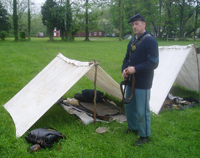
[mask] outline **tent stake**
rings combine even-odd
[[[197,47],[197,49],[195,45],[196,56],[197,60],[197,65],[198,75],[198,79],[199,93],[199,107],[200,105],[200,77],[199,70],[200,72],[199,67],[199,63],[198,54],[200,54],[200,47]]]
[[[97,73],[97,68],[99,64],[99,59],[97,63],[94,58],[95,72],[94,85],[94,101],[93,99],[94,103],[94,123],[96,123],[96,87]]]

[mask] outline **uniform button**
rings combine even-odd
[[[131,62],[130,59],[129,62]]]

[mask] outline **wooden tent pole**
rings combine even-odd
[[[200,77],[199,70],[200,72],[199,67],[199,62],[200,62],[198,58],[198,54],[200,54],[200,47],[196,48],[196,45],[195,48],[197,61],[197,65],[198,75],[198,79],[199,93],[199,107],[200,105]]]
[[[94,59],[95,71],[94,84],[94,101],[93,99],[94,103],[94,123],[96,123],[96,94],[97,96],[96,91],[96,87],[97,73],[97,68],[99,64],[99,59],[97,63]]]

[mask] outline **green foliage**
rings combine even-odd
[[[110,6],[110,14],[112,14],[112,15],[111,19],[113,24],[115,27],[115,28],[119,30],[119,13],[118,2],[115,3]]]
[[[179,27],[178,34],[177,33],[178,37],[183,37],[184,35],[184,30],[187,22],[191,17],[195,18],[193,17],[194,13],[194,3],[190,3],[185,1],[180,1],[176,3],[175,4],[175,9],[177,9],[177,11],[176,10],[177,15],[180,15],[176,17],[178,18],[176,19],[180,22],[179,23],[177,27]],[[180,8],[178,9],[176,8]]]
[[[145,17],[146,25],[147,23],[146,28],[149,32],[153,34],[157,37],[160,32],[161,32],[160,27],[163,26],[163,21],[164,23],[163,16],[161,10],[163,10],[162,5],[162,0],[161,1],[155,0],[151,0],[147,1],[143,0],[136,0],[137,5],[133,5],[135,6],[136,13],[139,13]]]
[[[111,15],[112,17],[111,13],[110,13],[108,8],[103,8],[102,10],[98,9],[95,11],[97,11],[99,15],[98,20],[98,24],[97,29],[100,30],[104,31],[106,35],[107,34],[110,34],[114,32],[114,26],[111,21]]]
[[[147,25],[146,24],[146,29],[156,37],[162,38],[171,37],[183,37],[185,32],[186,34],[185,28],[190,30],[194,28],[194,22],[190,22],[195,20],[193,16],[194,12],[194,2],[183,1],[181,0],[176,1],[170,0],[133,0],[135,1],[129,0],[123,0],[121,3],[122,13],[124,20],[124,26],[123,30],[125,34],[131,34],[132,30],[132,28],[127,23],[130,17],[134,15],[139,13],[145,17]],[[113,0],[110,7],[110,11],[112,14],[112,24],[114,24],[115,28],[119,30],[119,1],[117,0]],[[199,7],[199,3],[197,7],[196,6],[197,14],[196,18],[197,20],[199,15],[198,9]],[[199,23],[196,19],[196,22],[195,26],[199,27]],[[186,28],[186,25],[189,25],[190,23],[190,27]]]
[[[31,29],[30,33],[31,31],[31,36],[35,36],[38,35],[39,32],[43,32],[46,37],[47,35],[47,30],[45,26],[43,24],[42,19],[42,15],[40,14],[32,14],[31,17]]]
[[[3,6],[1,0],[0,2],[0,32],[3,31],[9,32],[9,31],[11,27],[9,20],[7,11]]]
[[[42,15],[36,11],[37,9],[36,5],[31,6],[32,10],[30,16],[27,6],[27,1],[19,0],[17,4],[18,9],[17,13],[15,10],[16,0],[10,0],[8,1],[4,0],[0,2],[0,31],[5,31],[9,32],[10,28],[12,28],[8,36],[13,36],[15,33],[15,39],[18,39],[18,33],[16,29],[26,31],[27,35],[28,35],[30,23],[27,22],[28,17],[31,17],[31,36],[35,36],[40,32],[44,32],[45,36],[50,36],[50,40],[53,40],[53,30],[55,26],[61,31],[62,39],[64,38],[64,33],[66,36],[66,40],[69,41],[69,38],[74,39],[70,37],[75,27],[78,27],[80,32],[85,32],[87,26],[88,31],[101,30],[106,33],[115,33],[119,34],[120,30],[119,17],[119,0],[113,0],[109,1],[103,0],[88,0],[88,4],[86,4],[86,0],[73,0],[60,1],[46,0],[41,11]],[[197,31],[200,26],[198,19],[200,14],[199,9],[200,3],[196,6],[194,5],[197,1],[169,0],[121,0],[122,29],[122,33],[127,34],[133,34],[132,28],[128,23],[129,18],[138,13],[142,14],[145,18],[147,24],[146,29],[156,37],[162,39],[166,39],[167,37],[176,37],[183,38],[184,36],[191,37],[193,32]],[[86,26],[86,5],[89,10],[88,15],[88,23]],[[48,29],[46,31],[45,25]],[[13,27],[10,27],[11,23]],[[1,3],[3,3],[3,8]],[[195,17],[195,12],[197,13]]]
[[[43,23],[47,28],[50,39],[50,41],[53,41],[53,34],[54,26],[55,28],[58,22],[57,18],[57,14],[58,10],[56,9],[58,6],[56,2],[52,0],[46,0],[44,4],[41,8],[42,18]]]
[[[79,30],[79,28],[75,26],[72,25],[71,34],[70,41],[74,41],[75,40],[75,36]]]
[[[1,40],[3,40],[4,42],[6,35],[7,37],[7,32],[5,31],[1,31],[0,36]]]
[[[128,23],[129,19],[135,14],[137,13],[135,9],[135,7],[139,4],[135,5],[137,4],[131,0],[125,0],[121,1],[121,8],[120,6],[121,10],[122,22],[123,23],[122,26],[122,32],[124,35],[128,34],[132,34],[132,29],[130,25]],[[114,4],[113,2],[110,7],[110,12],[112,15],[111,19],[112,23],[118,31],[112,31],[115,33],[119,34],[120,27],[119,14],[119,2],[118,0],[114,0]]]
[[[55,8],[56,12],[57,20],[58,20],[56,25],[56,29],[60,30],[60,31],[62,38],[63,40],[64,38],[65,30],[66,26],[65,28],[65,20],[66,22],[65,17],[65,13],[66,15],[65,11],[66,11],[64,4],[60,4],[59,6]]]
[[[21,39],[25,39],[26,37],[26,32],[24,31],[20,31],[20,37]]]

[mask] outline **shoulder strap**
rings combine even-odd
[[[136,47],[141,43],[148,37],[152,35],[149,34],[147,34],[143,36],[138,40],[140,41],[136,42],[135,46],[136,44]]]
[[[146,34],[140,38],[135,44],[137,50],[138,45],[142,43],[147,37],[152,36],[150,34]],[[131,55],[133,52],[134,51],[130,51],[129,54],[130,57]]]

